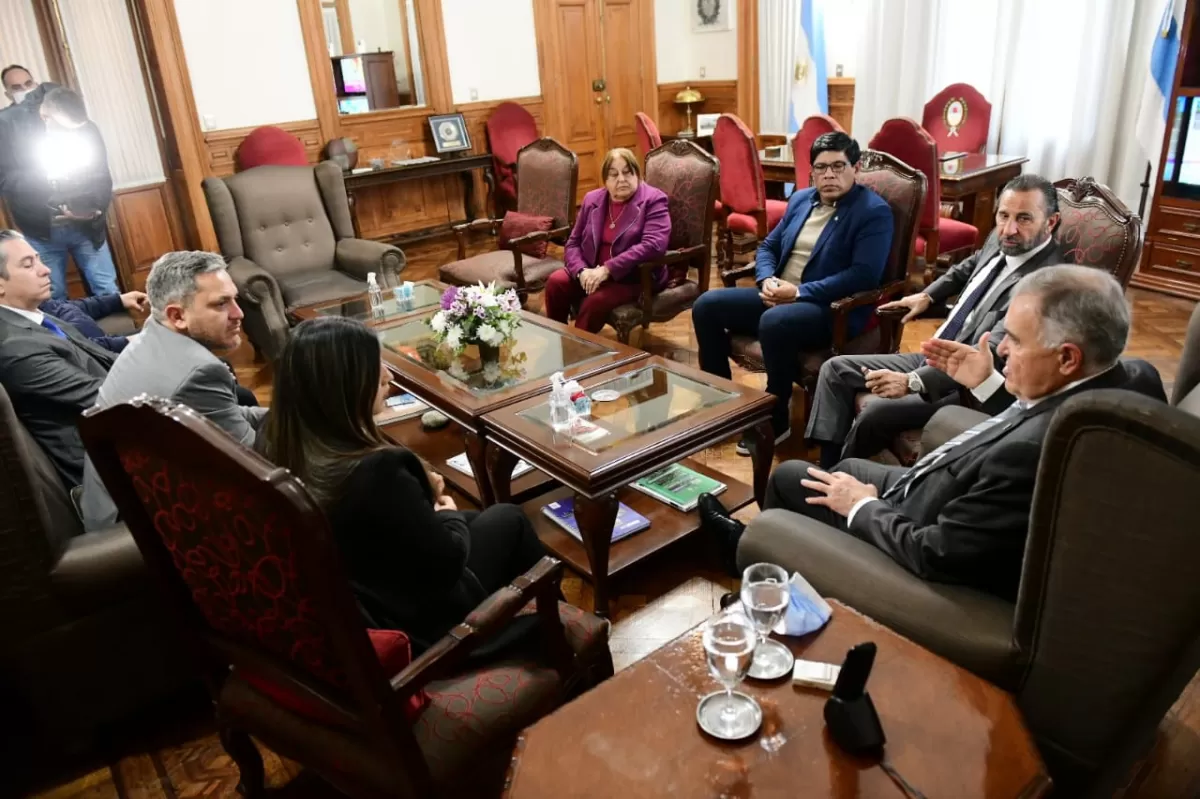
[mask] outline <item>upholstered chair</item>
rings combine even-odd
[[[840,600],[917,643],[1012,692],[1050,768],[1057,796],[1116,796],[1133,763],[1150,748],[1158,722],[1200,666],[1200,548],[1193,495],[1200,482],[1200,418],[1128,390],[1094,390],[1070,398],[1056,412],[1044,440],[1034,489],[1024,558],[1016,603],[965,586],[923,581],[867,542],[786,510],[767,510],[749,524],[738,548],[738,563],[773,562],[799,569],[821,595]]]
[[[563,261],[549,252],[548,243],[565,244],[575,217],[578,174],[578,157],[548,136],[525,146],[517,156],[517,209],[503,218],[483,219],[455,226],[454,230],[458,244],[457,260],[439,267],[439,279],[451,285],[464,286],[495,282],[500,289],[515,288],[523,304],[529,295],[542,291],[550,274],[563,266]],[[467,257],[467,233],[486,229],[497,241],[497,249]]]
[[[844,132],[839,123],[831,117],[823,114],[817,114],[806,118],[793,138],[791,143],[796,176],[795,185],[797,189],[804,188],[811,185],[811,174],[810,153],[813,144],[818,137],[827,133],[836,132]]]
[[[294,135],[276,126],[265,126],[254,129],[238,146],[235,158],[238,170],[243,171],[261,166],[305,166],[309,163],[307,153],[303,143]]]
[[[356,238],[341,169],[329,160],[315,166],[261,166],[225,178],[207,177],[202,184],[222,254],[239,292],[247,336],[258,352],[272,360],[281,352],[289,333],[292,311],[302,306],[360,295],[367,290],[367,273],[375,272],[382,287],[396,286],[407,259],[398,247]]]
[[[251,737],[308,768],[346,795],[358,797],[498,796],[518,732],[571,697],[612,673],[608,622],[556,601],[561,565],[549,556],[486,600],[447,635],[413,660],[407,637],[401,631],[368,629],[347,577],[326,518],[299,480],[230,439],[217,426],[187,407],[151,397],[85,415],[81,428],[88,450],[197,656],[208,668],[222,744],[239,766],[242,794],[248,799],[265,796],[262,759]],[[518,615],[534,613],[533,635],[489,657],[478,649]]]
[[[1171,404],[1200,418],[1200,303],[1194,309],[1190,318],[1171,396]]]
[[[651,151],[662,145],[661,135],[653,119],[643,112],[636,112],[635,117],[635,129],[640,153],[644,162]]]
[[[829,358],[844,354],[894,353],[899,349],[903,326],[898,316],[873,316],[865,329],[856,337],[849,337],[848,320],[850,311],[865,306],[878,306],[903,296],[907,291],[907,274],[913,255],[917,228],[926,195],[926,181],[923,173],[887,154],[866,149],[861,155],[857,182],[870,188],[885,199],[892,210],[894,223],[892,243],[880,288],[832,302],[833,322],[833,340],[830,348],[799,352],[798,381],[805,393],[804,427],[806,427],[812,396],[821,366]],[[738,335],[731,338],[732,359],[748,371],[765,372],[761,345],[756,337]]]
[[[944,88],[930,99],[924,106],[921,127],[929,133],[942,153],[955,152],[978,153],[986,151],[992,106],[981,93],[969,84],[955,83]],[[961,117],[954,126],[950,124],[955,118],[951,108],[955,111],[961,110]]]
[[[666,193],[671,221],[671,233],[668,252],[662,257],[639,264],[643,292],[638,303],[619,306],[610,314],[609,320],[622,342],[628,343],[633,329],[640,325],[644,331],[651,322],[665,322],[690,309],[698,297],[707,290],[710,279],[714,203],[719,183],[720,166],[715,157],[689,141],[674,140],[651,151],[646,158],[645,181]],[[669,282],[661,292],[654,292],[653,271],[664,263],[668,266]]]
[[[887,120],[870,141],[869,148],[888,153],[917,169],[925,175],[928,187],[915,250],[917,256],[925,259],[924,279],[926,285],[932,283],[940,258],[948,264],[965,257],[975,250],[978,231],[973,225],[941,216],[940,165],[937,146],[932,137],[913,120],[900,117]]]
[[[493,160],[495,217],[503,217],[508,210],[515,210],[517,199],[516,176],[517,155],[521,149],[540,138],[536,120],[524,106],[513,102],[505,102],[499,104],[486,121],[485,128]]]
[[[717,208],[718,236],[718,271],[725,286],[733,286],[740,277],[754,274],[749,264],[734,264],[734,234],[745,234],[761,242],[782,218],[787,206],[786,201],[767,199],[765,182],[754,133],[734,114],[722,114],[718,119],[713,136],[714,153],[721,165],[720,194]]]

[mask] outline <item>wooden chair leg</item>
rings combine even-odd
[[[240,780],[237,790],[247,799],[259,799],[266,796],[265,771],[261,754],[248,734],[241,730],[228,725],[221,725],[219,736],[222,746],[238,766]]]

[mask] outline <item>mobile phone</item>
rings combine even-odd
[[[833,691],[833,696],[845,701],[857,699],[864,693],[866,684],[870,674],[876,654],[876,645],[872,642],[867,642],[853,647],[848,653],[838,675]]]

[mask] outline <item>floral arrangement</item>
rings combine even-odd
[[[469,344],[481,344],[496,348],[512,337],[521,320],[519,299],[515,290],[497,291],[494,283],[487,285],[481,283],[476,286],[448,288],[443,294],[440,305],[441,309],[427,321],[436,341],[458,354]]]

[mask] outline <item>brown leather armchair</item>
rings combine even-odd
[[[1050,766],[1059,793],[1072,796],[1111,796],[1133,760],[1151,744],[1154,727],[1200,665],[1200,545],[1192,496],[1200,480],[1200,418],[1132,392],[1099,389],[1067,400],[1050,423],[1038,470],[1017,604],[962,586],[922,581],[866,542],[789,511],[768,510],[750,523],[737,551],[740,565],[767,560],[801,572],[822,595],[839,599],[920,644],[1013,692]]]
[[[184,656],[172,621],[156,601],[140,552],[124,526],[85,534],[70,497],[51,461],[17,418],[6,391],[0,387],[0,582],[0,704],[5,710],[5,722],[0,727],[0,762],[11,756],[15,761],[4,765],[7,782],[18,755],[40,747],[73,748],[84,745],[97,729],[128,714],[198,677]]]
[[[336,164],[327,161],[313,166],[259,166],[225,178],[205,178],[203,188],[222,254],[239,292],[246,332],[256,351],[273,360],[285,345],[291,322],[290,315],[297,307],[359,295],[366,291],[367,273],[375,272],[382,287],[395,286],[407,260],[400,248],[355,237],[342,171]]]
[[[348,795],[369,797],[498,796],[518,732],[581,690],[612,674],[608,622],[556,601],[561,565],[550,557],[487,599],[465,621],[413,661],[408,642],[399,631],[366,629],[325,517],[299,480],[240,445],[191,409],[159,399],[144,398],[85,415],[80,427],[89,452],[198,657],[208,665],[223,746],[240,767],[241,791],[248,799],[264,796],[262,759],[250,735],[280,754],[296,760]],[[534,640],[506,648],[490,661],[473,654],[524,611],[536,612]]]
[[[892,209],[894,221],[893,239],[881,286],[832,303],[833,321],[833,343],[828,349],[800,353],[797,380],[805,392],[804,420],[801,429],[807,426],[812,394],[822,365],[827,359],[844,354],[895,353],[899,349],[903,328],[899,317],[891,315],[880,316],[855,338],[849,338],[847,326],[850,311],[865,306],[877,306],[902,296],[907,291],[907,274],[913,258],[918,225],[925,198],[926,180],[923,174],[888,154],[866,149],[861,155],[857,182],[867,186],[883,197]],[[763,372],[765,368],[760,342],[753,336],[732,336],[731,347],[733,360],[748,371]]]
[[[521,214],[552,218],[551,230],[533,232],[510,239],[503,248],[467,257],[467,235],[469,231],[486,230],[494,237],[500,232],[504,219],[482,219],[455,226],[454,230],[458,243],[457,260],[439,267],[438,275],[441,282],[457,286],[495,283],[500,290],[515,288],[523,305],[529,294],[542,291],[550,274],[563,266],[563,260],[552,257],[531,255],[526,252],[533,246],[553,242],[564,246],[575,219],[579,158],[552,138],[544,137],[520,149],[516,163],[516,211]]]
[[[1200,416],[1200,303],[1194,309],[1190,318],[1171,396],[1171,404],[1196,416]]]

